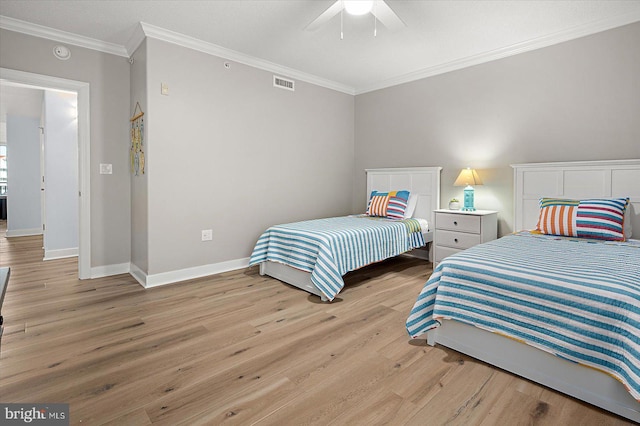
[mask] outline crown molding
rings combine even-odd
[[[142,43],[146,37],[141,21],[136,26],[132,35],[129,40],[125,46],[126,50],[130,58]]]
[[[140,26],[145,36],[174,44],[233,61],[302,81],[351,95],[355,95],[355,89],[352,87],[284,66],[229,49],[188,36],[158,27],[140,21]],[[133,39],[132,45],[139,40]]]
[[[351,95],[357,95],[398,85],[473,66],[542,48],[640,21],[640,11],[595,21],[553,34],[514,44],[510,46],[459,59],[398,76],[360,87],[352,87],[245,54],[142,22],[139,23],[126,46],[101,41],[0,15],[0,28],[125,57],[130,57],[146,37],[150,37],[271,72],[291,78]]]
[[[126,46],[117,45],[59,30],[0,15],[0,28],[25,34],[69,44],[129,58],[143,41],[145,37],[149,37],[161,40],[247,65],[309,83],[351,95],[355,95],[355,89],[349,86],[290,68],[267,61],[191,37],[142,22],[139,23]]]
[[[73,45],[119,56],[127,57],[129,56],[125,47],[119,45],[98,40],[59,30],[28,22],[0,15],[0,28],[29,35]]]
[[[639,11],[596,21],[552,34],[518,43],[502,48],[463,58],[388,79],[366,86],[356,87],[355,94],[357,95],[398,85],[469,67],[550,46],[626,25],[640,21],[640,9]]]

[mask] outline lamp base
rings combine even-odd
[[[460,210],[465,211],[474,211],[476,210],[474,206],[474,189],[469,184],[464,190],[464,205],[462,209]]]

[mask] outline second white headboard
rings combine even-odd
[[[514,230],[534,229],[537,223],[539,211],[539,198],[547,197],[570,198],[574,199],[620,197],[630,197],[630,217],[633,229],[632,239],[640,239],[640,159],[627,160],[585,161],[573,162],[512,164],[514,171],[515,209],[514,213],[515,225]]]

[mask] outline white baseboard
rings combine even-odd
[[[132,263],[130,263],[129,273],[137,280],[141,286],[146,287],[147,274],[140,268],[136,265]]]
[[[130,273],[130,263],[122,263],[120,264],[116,264],[100,266],[91,268],[91,279],[98,278],[115,275]]]
[[[235,270],[242,269],[248,267],[250,258],[245,258],[205,265],[173,271],[149,275],[136,266],[131,263],[130,273],[144,288],[149,288],[174,283]]]
[[[6,232],[6,238],[27,236],[42,235],[42,229],[40,228],[34,228],[30,229],[26,229],[8,230]]]
[[[73,248],[53,250],[49,250],[45,249],[43,261],[45,261],[66,258],[73,257],[77,257],[79,252],[78,247]]]

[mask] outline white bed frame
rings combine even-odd
[[[604,373],[572,363],[538,349],[481,329],[448,319],[439,327],[427,332],[427,342],[431,345],[437,343],[468,355],[556,390],[640,423],[640,403],[629,394],[621,383]],[[640,240],[640,160],[620,160],[526,164],[512,165],[514,172],[515,210],[515,230],[532,229],[536,226],[539,208],[538,201],[540,197],[560,197],[573,198],[630,196],[631,220],[633,228],[633,237]]]
[[[419,196],[413,217],[428,219],[430,228],[434,222],[434,211],[440,207],[440,177],[441,167],[413,167],[411,168],[396,168],[366,169],[367,181],[367,201],[371,191],[375,190],[384,192],[394,190],[408,190],[412,193]],[[311,274],[277,262],[266,261],[260,264],[260,275],[267,275],[320,297],[323,301],[327,301],[326,297],[311,281]],[[433,232],[431,228],[425,235],[425,241],[429,242],[433,241]]]

